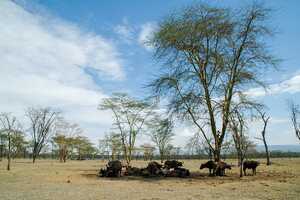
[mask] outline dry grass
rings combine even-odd
[[[106,162],[98,161],[69,161],[65,163],[49,160],[37,160],[37,163],[33,165],[30,160],[14,160],[12,164],[12,169],[9,173],[5,169],[6,165],[5,161],[0,162],[0,200],[14,200],[18,199],[31,200],[40,200],[49,199],[62,200],[113,199],[181,199],[203,199],[207,200],[212,199],[281,199],[300,199],[300,159],[286,159],[273,159],[274,164],[268,167],[263,163],[259,166],[258,171],[256,176],[248,176],[241,179],[238,176],[238,168],[234,167],[225,177],[207,177],[207,170],[200,171],[199,166],[204,160],[188,160],[184,161],[184,166],[192,171],[192,177],[183,179],[179,178],[145,178],[133,177],[111,178],[100,178],[96,176],[99,168],[104,166]],[[132,164],[135,166],[145,166],[146,162],[137,161]],[[235,163],[235,161],[228,160],[229,163]]]

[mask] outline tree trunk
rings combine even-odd
[[[35,163],[36,157],[36,153],[34,151],[32,155],[33,157],[33,163]]]
[[[215,162],[219,162],[221,160],[220,157],[221,151],[220,150],[220,146],[221,145],[217,144],[215,145],[215,149],[213,153],[214,153],[214,158]]]
[[[239,160],[240,164],[239,168],[240,166],[240,177],[243,177],[243,160],[241,157]]]
[[[11,140],[10,135],[9,133],[8,140],[8,152],[7,157],[8,161],[7,168],[8,172],[10,170],[11,156]]]
[[[263,137],[263,141],[265,148],[267,161],[267,165],[268,165],[272,164],[270,162],[270,154],[268,148],[268,146],[266,142],[265,137]]]
[[[2,161],[3,153],[3,145],[1,143],[0,148],[0,161]]]
[[[162,164],[164,160],[164,156],[163,152],[160,152],[160,158]]]

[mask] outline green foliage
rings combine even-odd
[[[99,110],[108,110],[112,111],[114,119],[113,128],[119,132],[123,150],[123,154],[126,159],[128,166],[132,158],[132,153],[134,149],[135,145],[136,138],[142,131],[145,123],[148,117],[152,115],[153,105],[145,101],[141,100],[135,99],[126,94],[122,93],[116,93],[109,97],[104,99],[99,106]]]
[[[166,119],[162,119],[158,116],[155,116],[149,125],[150,131],[150,135],[151,139],[155,144],[157,147],[159,151],[161,161],[162,163],[165,158],[165,157],[171,149],[168,147],[170,147],[170,143],[174,135],[173,130],[174,125],[173,124],[171,120],[167,118]]]
[[[243,9],[239,12],[203,4],[194,4],[173,14],[161,22],[158,30],[150,42],[155,49],[155,57],[164,63],[160,76],[153,81],[150,85],[155,96],[166,97],[169,101],[169,112],[193,122],[205,139],[215,156],[215,160],[219,160],[223,142],[229,122],[230,113],[237,107],[244,105],[245,110],[256,104],[243,93],[252,86],[265,86],[261,80],[261,73],[276,65],[277,61],[269,52],[264,39],[272,35],[272,31],[267,25],[269,10],[258,4],[254,4]],[[208,141],[211,136],[214,141]]]

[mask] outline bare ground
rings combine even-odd
[[[141,199],[145,200],[174,199],[203,199],[207,200],[214,199],[262,199],[266,200],[281,199],[300,199],[300,158],[285,158],[283,159],[273,159],[273,165],[267,167],[263,162],[258,168],[257,175],[239,178],[237,166],[228,172],[226,177],[209,177],[207,170],[199,170],[199,166],[205,160],[184,160],[184,166],[190,169],[192,173],[191,178],[150,178],[132,177],[110,178],[101,178],[97,177],[98,170],[106,164],[102,161],[67,161],[67,163],[60,163],[54,160],[37,160],[37,164],[32,164],[30,160],[14,160],[12,164],[12,171],[6,171],[6,160],[0,161],[0,200],[41,200],[48,199],[59,200],[116,199]],[[145,166],[147,162],[139,161],[134,161],[132,166]],[[234,160],[228,160],[229,163],[236,164]]]

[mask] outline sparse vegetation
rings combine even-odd
[[[123,25],[116,26],[113,33],[125,37],[122,42],[108,42],[96,33],[87,34],[82,31],[80,26],[64,23],[58,26],[49,19],[32,18],[33,31],[23,34],[21,38],[29,46],[10,57],[10,44],[4,43],[4,65],[6,74],[10,64],[22,65],[25,61],[32,65],[41,65],[38,73],[30,69],[16,68],[16,71],[26,71],[30,76],[20,79],[31,83],[31,79],[41,85],[42,97],[37,102],[26,102],[23,107],[29,106],[23,114],[0,113],[0,199],[10,200],[21,199],[39,200],[44,199],[123,199],[157,199],[226,199],[300,199],[300,152],[270,151],[267,140],[267,126],[273,119],[272,113],[265,113],[265,102],[254,97],[261,94],[260,90],[267,87],[263,75],[271,69],[276,69],[279,60],[273,54],[267,43],[274,34],[271,20],[271,10],[263,4],[256,2],[240,8],[218,6],[201,2],[196,2],[163,18],[153,31],[136,26],[130,27],[127,17],[123,17]],[[114,45],[135,45],[130,41],[137,35],[135,31],[141,31],[138,42],[144,41],[145,35],[151,34],[145,42],[161,69],[149,67],[149,72],[154,72],[152,78],[136,76],[138,86],[144,84],[141,79],[149,80],[144,88],[145,94],[137,94],[120,86],[117,91],[128,91],[120,94],[110,90],[102,94],[97,86],[103,80],[98,74],[106,71],[106,64],[111,71],[107,75],[122,80],[123,74],[119,65],[127,65],[115,50]],[[91,108],[107,115],[102,118],[108,121],[97,137],[97,148],[87,131],[99,130],[77,116],[70,117],[76,106]],[[31,19],[31,5],[26,11],[22,2],[6,1],[0,5],[1,12],[3,6],[10,8],[3,16],[9,17],[20,16]],[[289,105],[290,117],[296,136],[300,141],[300,106],[291,101]],[[264,123],[259,137],[250,136],[251,122],[258,118]],[[74,71],[75,77],[53,73],[51,68],[54,64],[58,70],[60,64],[68,66],[63,73]],[[57,56],[53,47],[62,48],[59,53],[73,54],[70,61],[60,63],[62,55]],[[36,42],[37,49],[31,47],[27,39],[30,34],[39,36],[38,32],[42,33]],[[32,95],[36,90],[29,92],[16,92],[7,100],[18,101],[18,95]],[[42,98],[55,97],[55,101],[49,100],[51,106],[62,106],[62,111],[55,107],[46,107]],[[253,137],[262,142],[266,151],[258,152]],[[275,83],[271,92],[275,92],[290,84]],[[31,50],[45,54],[35,62]],[[63,89],[58,91],[60,96],[56,97],[55,89],[47,88],[52,84]],[[44,44],[42,40],[52,41],[52,37],[60,45]],[[97,125],[99,116],[92,112],[93,124]],[[4,27],[4,39],[11,34],[5,29],[9,22]],[[16,82],[15,76],[19,73],[14,72],[9,81]],[[15,49],[18,43],[18,36],[13,37]],[[9,88],[4,88],[4,97],[11,92]],[[51,27],[43,26],[46,21],[51,21]],[[176,138],[183,141],[174,141],[180,131],[185,133]],[[137,55],[129,49],[129,57]],[[18,54],[24,61],[15,60]],[[78,78],[84,75],[89,75],[84,80]],[[101,51],[110,53],[97,56]],[[47,57],[51,57],[49,67],[47,63]],[[62,102],[71,108],[61,104],[51,102]],[[132,74],[138,70],[131,68]],[[88,111],[84,118],[90,117]],[[44,81],[39,73],[46,77]],[[44,68],[51,69],[45,73]],[[20,90],[18,84],[15,89]]]

